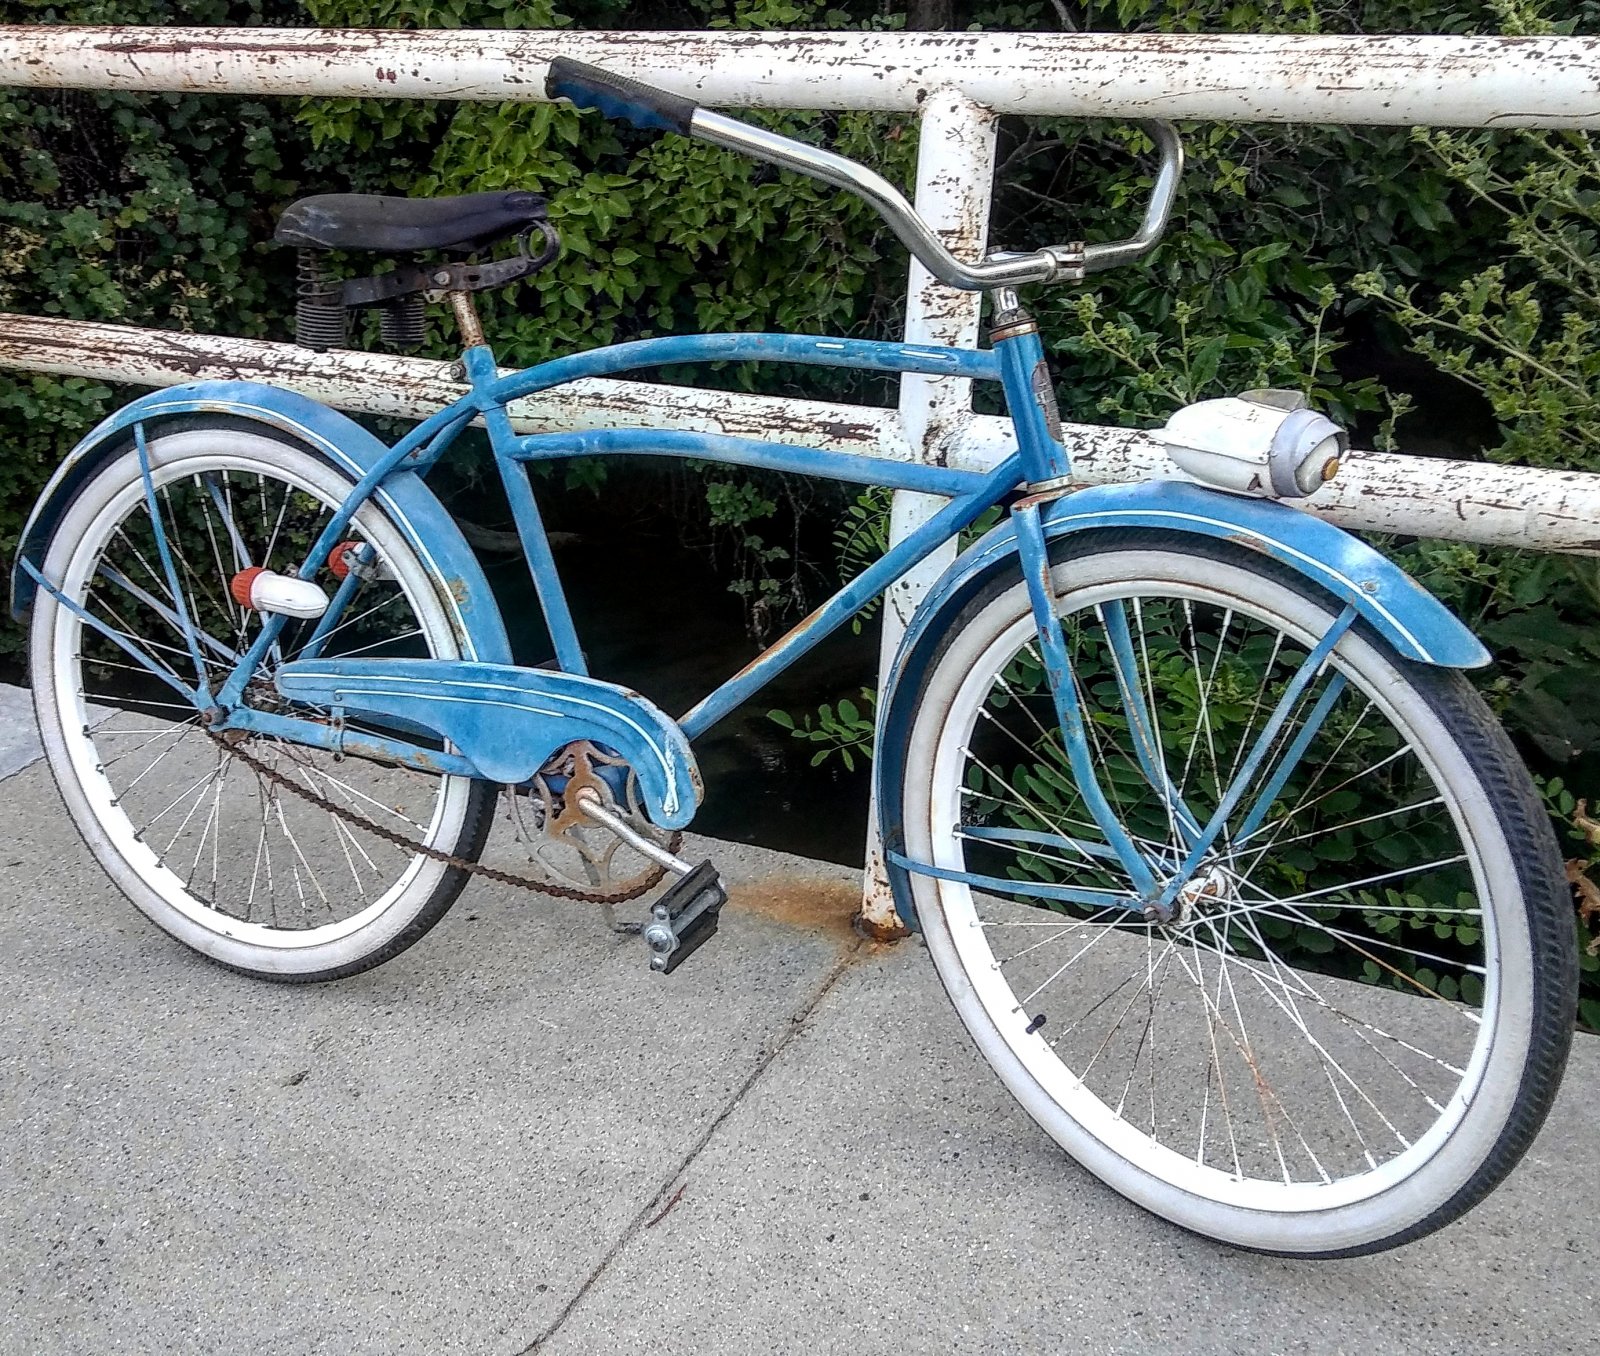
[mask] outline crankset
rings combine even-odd
[[[530,859],[559,883],[595,902],[619,902],[639,897],[663,879],[668,869],[661,856],[671,857],[681,842],[681,834],[667,834],[648,819],[635,775],[626,761],[590,741],[578,741],[557,752],[526,785],[511,789],[510,803],[520,836],[529,846]]]
[[[694,867],[676,856],[683,834],[665,835],[644,816],[631,769],[620,759],[588,741],[575,742],[550,760],[528,786],[508,788],[519,830],[528,831],[520,801],[529,800],[536,823],[532,860],[571,883],[520,875],[456,856],[405,836],[317,793],[248,750],[249,738],[234,730],[212,735],[219,747],[274,785],[352,825],[405,849],[479,877],[564,898],[609,905],[639,898],[671,872],[679,877],[653,906],[647,923],[612,928],[642,934],[649,951],[651,970],[669,974],[716,933],[727,894],[721,878],[709,860]],[[616,861],[625,848],[630,862],[619,872]],[[571,857],[562,862],[554,851],[563,844]],[[290,745],[273,745],[295,763]],[[583,877],[569,875],[575,861]]]

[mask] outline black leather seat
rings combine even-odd
[[[502,191],[441,198],[411,198],[355,194],[320,195],[297,200],[281,215],[274,236],[278,242],[303,248],[357,250],[402,254],[438,249],[473,252],[521,232],[546,218],[546,199],[529,191]]]

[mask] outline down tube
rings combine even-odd
[[[679,720],[687,737],[693,740],[855,615],[867,602],[965,528],[1021,482],[1020,457],[1012,456],[982,479],[981,486],[953,501],[862,573],[760,655],[751,664],[707,696]]]

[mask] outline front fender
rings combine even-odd
[[[1087,530],[1140,527],[1193,533],[1226,540],[1281,561],[1342,601],[1349,604],[1406,658],[1442,667],[1473,668],[1490,663],[1490,654],[1459,620],[1401,568],[1351,534],[1326,521],[1274,501],[1224,493],[1177,481],[1153,481],[1138,484],[1089,487],[1045,507],[1040,517],[1048,541]],[[956,597],[966,598],[991,571],[1008,563],[1017,550],[1014,522],[1007,518],[961,554],[933,586],[917,610],[901,644],[893,672],[896,681],[904,663]]]
[[[120,450],[131,427],[198,414],[221,414],[287,433],[358,480],[390,449],[349,417],[300,394],[258,383],[221,381],[189,384],[148,393],[109,416],[76,445],[45,487],[23,531],[12,575],[12,616],[26,621],[36,592],[35,582],[19,565],[24,558],[40,569],[51,536],[76,491]],[[510,647],[501,615],[480,565],[447,511],[415,472],[398,470],[386,478],[373,496],[397,525],[429,569],[455,630],[462,657],[487,662],[511,662]]]
[[[1040,514],[1047,541],[1092,530],[1142,528],[1184,532],[1230,541],[1284,563],[1333,596],[1348,604],[1406,658],[1442,667],[1471,668],[1488,664],[1491,656],[1463,624],[1404,571],[1357,538],[1330,523],[1273,501],[1228,494],[1174,480],[1099,486],[1068,495],[1050,505]],[[901,847],[902,794],[899,751],[905,744],[916,696],[941,636],[967,602],[1001,569],[1016,569],[1016,528],[1008,518],[963,552],[934,585],[912,617],[879,702],[883,717],[875,766],[881,832],[887,848]],[[903,868],[887,868],[898,911],[907,922],[915,921],[911,893]]]

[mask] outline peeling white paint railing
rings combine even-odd
[[[974,258],[984,249],[994,171],[994,114],[1491,127],[1600,127],[1600,38],[1351,37],[1250,35],[470,32],[0,27],[0,86],[138,91],[542,102],[546,63],[557,55],[593,62],[719,106],[920,112],[916,207],[960,256]],[[1008,421],[972,414],[968,382],[906,376],[897,411],[601,380],[520,403],[513,420],[523,429],[658,426],[758,435],[897,458],[943,455],[956,465],[993,465],[1013,441]],[[360,353],[313,354],[296,346],[0,314],[0,366],[157,386],[222,375],[277,382],[348,410],[419,418],[458,393],[438,362]],[[1308,506],[1352,527],[1565,551],[1600,552],[1600,476],[1360,453]],[[1178,474],[1149,434],[1097,426],[1068,426],[1077,472],[1090,483]],[[940,286],[912,263],[905,335],[910,342],[976,343],[979,300]],[[905,616],[944,561],[935,559],[895,585],[885,612],[884,656],[891,654]],[[885,935],[898,927],[874,843],[869,849],[865,917]],[[899,535],[927,516],[926,496],[898,495],[892,520]]]
[[[991,33],[435,31],[0,27],[0,75],[8,86],[493,101],[543,101],[544,64],[559,55],[599,64],[718,106],[830,110],[915,111],[930,91],[952,87],[993,112],[1063,116],[1475,126],[1594,126],[1600,114],[1599,38]]]
[[[294,345],[0,313],[0,367],[156,387],[200,380],[245,379],[283,385],[344,411],[421,419],[464,393],[447,372],[451,364],[427,359],[352,351],[316,353]],[[1358,451],[1350,454],[1337,480],[1298,505],[1351,529],[1584,554],[1600,553],[1600,477],[1586,473]],[[525,433],[563,429],[660,427],[669,407],[673,428],[744,436],[775,436],[800,445],[908,461],[917,455],[898,410],[752,395],[729,400],[726,392],[594,378],[512,404],[512,426]],[[1077,475],[1088,485],[1181,475],[1152,434],[1131,428],[1066,424]],[[997,464],[1013,447],[1010,420],[963,411],[946,426],[936,450],[955,468],[982,470]]]

